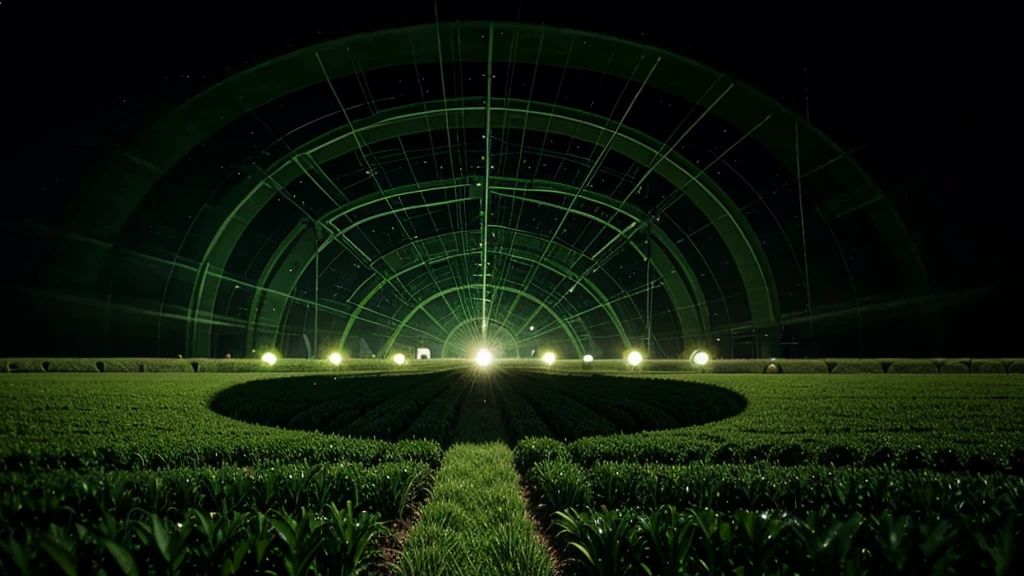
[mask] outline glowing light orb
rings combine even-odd
[[[492,353],[486,349],[482,349],[477,352],[475,359],[476,362],[479,366],[484,367],[490,365],[493,359]]]
[[[342,357],[340,353],[334,352],[329,355],[328,359],[330,363],[336,366],[340,365],[342,361]]]
[[[627,357],[627,361],[630,366],[638,366],[643,360],[643,356],[637,351],[631,351]]]
[[[710,360],[710,355],[706,352],[702,351],[698,351],[692,355],[691,360],[694,365],[700,366],[704,366],[708,364]]]
[[[550,366],[556,361],[556,355],[552,352],[546,352],[542,357],[542,361],[546,364]]]
[[[402,365],[406,362],[406,358],[404,354],[399,353],[399,354],[394,355],[393,358],[394,363],[398,365]]]
[[[594,358],[591,354],[587,354],[582,357],[583,362],[588,363],[593,362]]]
[[[261,356],[261,360],[268,365],[273,366],[277,362],[278,358],[274,353],[270,352],[266,352]]]

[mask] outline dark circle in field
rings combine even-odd
[[[475,387],[491,387],[503,414],[504,425],[511,441],[526,436],[550,436],[564,441],[583,437],[680,428],[729,418],[742,412],[748,403],[742,395],[727,389],[702,383],[595,375],[558,375],[507,371],[481,376],[459,371],[433,374],[415,374],[344,377],[329,375],[290,377],[249,382],[226,389],[212,399],[211,408],[222,415],[259,425],[396,441],[409,438],[444,439],[444,432],[455,428],[457,418],[478,407],[471,400]]]
[[[348,436],[397,440],[402,439],[415,421],[436,401],[440,403],[450,396],[450,391],[459,379],[454,371],[428,374],[376,375],[357,376],[315,375],[259,380],[237,385],[218,393],[212,400],[210,406],[217,413],[246,422],[282,428],[340,434]]]
[[[747,399],[736,392],[709,384],[663,379],[654,379],[603,375],[576,375],[520,374],[510,385],[527,393],[520,393],[548,429],[546,434],[524,432],[523,436],[549,435],[558,439],[571,440],[583,437],[681,428],[726,419],[740,414],[747,406]]]

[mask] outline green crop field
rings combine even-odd
[[[0,574],[388,574],[421,575],[915,574],[1020,574],[1024,521],[1024,374],[840,374],[831,367],[809,374],[675,374],[670,372],[538,371],[498,366],[487,373],[462,368],[428,371],[304,373],[212,373],[196,367],[179,372],[103,373],[85,373],[3,373],[0,382]]]

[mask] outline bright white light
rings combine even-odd
[[[641,354],[637,351],[633,351],[628,354],[627,358],[627,362],[632,366],[638,366],[642,362],[643,358]]]
[[[698,366],[704,366],[708,364],[710,357],[708,353],[703,351],[699,351],[694,353],[691,359],[692,363]]]
[[[482,349],[477,352],[475,359],[478,365],[482,367],[486,367],[492,362],[493,358],[492,353],[486,349]]]
[[[276,363],[278,359],[275,354],[271,352],[267,352],[262,355],[261,360],[268,365],[272,366]]]
[[[329,355],[328,359],[330,363],[336,366],[340,365],[342,361],[342,357],[340,353],[334,352]]]
[[[583,362],[588,363],[593,362],[594,358],[591,354],[587,354],[582,357]]]
[[[394,363],[398,365],[402,365],[406,362],[406,358],[404,354],[399,353],[399,354],[394,355],[393,358]]]
[[[532,324],[530,327],[529,325],[529,330],[532,331],[534,331],[535,328]]]
[[[550,366],[556,361],[556,355],[552,352],[545,352],[542,357],[542,361],[546,364]]]

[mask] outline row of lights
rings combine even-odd
[[[631,351],[627,356],[627,363],[631,366],[638,366],[643,360],[641,353],[637,351]],[[545,352],[542,357],[542,361],[549,366],[554,364],[556,360],[556,355],[552,352]],[[587,354],[582,357],[582,361],[589,364],[595,360],[592,354]]]
[[[275,365],[278,360],[277,356],[271,352],[266,352],[261,356],[261,360],[265,363],[271,366]],[[343,361],[341,354],[337,352],[332,352],[327,358],[330,363],[338,367]],[[393,362],[398,365],[402,365],[406,363],[406,358],[404,354],[398,353],[392,357]]]
[[[485,367],[490,365],[493,361],[493,355],[488,349],[482,349],[477,352],[475,359],[478,365]],[[694,365],[701,366],[707,365],[711,358],[708,353],[703,351],[697,351],[690,355],[690,360]],[[641,364],[643,360],[642,354],[637,351],[631,351],[627,356],[626,360],[629,365],[635,367]],[[273,352],[267,352],[262,355],[261,360],[272,367],[279,360]],[[553,365],[556,361],[556,355],[552,352],[547,352],[542,355],[542,361],[549,366]],[[330,363],[338,367],[342,362],[342,357],[340,353],[334,352],[327,357]],[[396,365],[405,365],[406,359],[405,354],[398,353],[391,358]],[[594,361],[594,357],[590,354],[585,354],[582,359],[584,363],[590,363]]]
[[[697,366],[704,366],[708,364],[710,360],[710,355],[704,351],[695,351],[690,357],[690,362]],[[638,351],[631,351],[626,358],[627,363],[631,366],[635,367],[640,365],[643,361],[643,355]],[[542,361],[549,366],[554,364],[556,360],[556,355],[552,352],[545,352],[542,357]],[[590,354],[585,354],[582,359],[584,363],[590,363],[594,361],[594,357]]]

